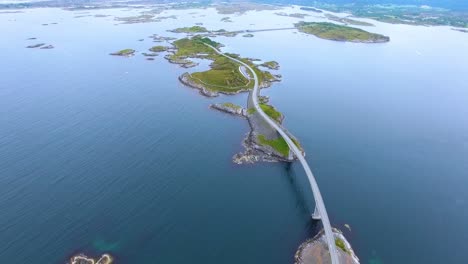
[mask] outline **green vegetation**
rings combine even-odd
[[[260,104],[261,109],[270,117],[274,120],[279,123],[281,123],[283,117],[281,113],[279,112],[273,107],[269,105],[265,104]]]
[[[187,27],[177,28],[173,30],[171,30],[171,32],[178,33],[203,33],[210,32],[204,27],[200,26],[196,25],[198,26]]]
[[[285,157],[288,157],[289,153],[289,147],[286,142],[282,137],[277,137],[279,138],[271,140],[267,139],[264,135],[258,135],[257,138],[260,144],[265,145],[271,146],[274,149],[279,153]]]
[[[222,104],[222,105],[226,107],[232,108],[233,109],[238,110],[242,109],[242,107],[238,105],[232,104],[234,103],[227,102]]]
[[[279,69],[279,63],[275,61],[266,61],[268,62],[264,62],[264,63],[260,65],[265,67],[267,68],[276,70]]]
[[[162,46],[154,46],[149,49],[149,50],[153,52],[160,52],[167,51],[168,47]]]
[[[254,35],[249,33],[247,34],[241,35],[244,37],[249,38],[254,37]]]
[[[349,253],[347,249],[346,248],[345,244],[343,240],[339,238],[335,238],[335,245],[345,252],[348,253]]]
[[[219,48],[221,44],[205,37],[199,36],[195,36],[191,38],[184,38],[173,42],[176,49],[175,53],[165,57],[174,63],[187,64],[191,62],[186,58],[202,58],[214,61],[210,65],[211,69],[207,71],[191,73],[188,77],[190,82],[200,85],[211,91],[216,92],[235,93],[242,90],[248,90],[253,88],[254,82],[244,77],[239,70],[239,64],[224,56],[219,55],[211,48],[204,44]],[[229,54],[231,56],[243,61],[253,67],[259,78],[259,82],[272,80],[276,78],[268,72],[259,70],[250,60],[239,57],[237,54]]]
[[[111,55],[120,56],[130,56],[134,55],[135,51],[136,50],[130,49],[125,49],[112,53],[111,54]]]
[[[292,137],[290,137],[293,142],[298,148],[302,150],[302,146],[300,144],[297,140],[297,139],[291,136]]]
[[[296,28],[300,31],[305,33],[314,35],[320,38],[325,39],[338,41],[361,42],[372,43],[385,42],[389,42],[389,37],[378,34],[368,32],[361,29],[345,26],[327,22],[300,22],[295,24]]]
[[[248,114],[250,115],[255,113],[256,111],[256,109],[252,107],[253,108],[248,108],[247,111]]]

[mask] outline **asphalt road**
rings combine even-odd
[[[258,77],[253,69],[245,63],[237,59],[228,56],[224,54],[217,49],[207,44],[205,44],[216,51],[219,54],[232,60],[244,66],[251,72],[254,79],[254,85],[252,97],[253,104],[255,109],[270,126],[271,126],[282,136],[298,159],[303,167],[308,178],[314,197],[319,215],[323,225],[328,246],[330,253],[332,264],[339,264],[338,256],[333,233],[326,209],[316,180],[308,164],[299,148],[294,143],[284,130],[263,111],[258,102],[259,86]]]

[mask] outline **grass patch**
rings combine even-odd
[[[345,252],[348,253],[349,253],[347,249],[346,248],[345,244],[343,240],[339,238],[335,238],[335,245]]]
[[[278,152],[285,157],[288,157],[289,153],[289,147],[286,142],[282,137],[272,140],[267,139],[264,135],[258,135],[257,138],[260,143],[261,144],[270,146]]]
[[[368,32],[361,29],[336,24],[327,22],[300,22],[295,24],[295,27],[300,31],[305,33],[314,35],[320,38],[331,40],[341,41],[360,42],[385,42],[389,41],[389,37],[378,34]]]
[[[279,123],[281,122],[282,114],[276,110],[276,109],[269,105],[265,104],[260,104],[261,109],[270,117],[274,120]]]
[[[278,69],[279,67],[279,63],[275,61],[266,61],[268,62],[264,62],[264,63],[260,65],[266,67],[270,69]]]
[[[248,108],[247,113],[250,115],[255,113],[256,111],[256,109],[252,107],[253,108]]]
[[[242,107],[229,102],[224,103],[222,105],[226,107],[232,108],[233,109],[238,110],[242,109]]]
[[[188,58],[199,58],[208,59],[214,61],[210,64],[211,69],[206,71],[191,73],[191,81],[192,81],[205,87],[209,90],[222,92],[233,93],[242,90],[252,89],[254,85],[254,82],[245,78],[239,70],[239,64],[230,59],[218,54],[212,49],[205,44],[218,48],[222,46],[220,43],[214,41],[209,38],[200,36],[195,36],[191,38],[185,38],[172,42],[176,49],[176,51],[173,55],[169,55],[168,58],[173,61],[188,61]],[[239,59],[250,65],[254,70],[258,76],[260,84],[261,83],[275,78],[268,72],[259,70],[249,59],[245,59],[236,54],[229,54],[227,55]]]

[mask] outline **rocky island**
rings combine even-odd
[[[79,255],[74,256],[70,259],[69,264],[110,264],[113,262],[113,258],[109,254],[105,254],[100,257],[100,258],[96,260],[97,259],[90,258],[83,254],[79,254]]]
[[[322,230],[313,238],[306,241],[300,245],[295,255],[295,264],[309,264],[314,263],[331,264],[330,255],[327,244],[326,239]],[[341,231],[333,227],[333,231],[335,238],[335,244],[338,252],[338,256],[340,263],[347,264],[358,264],[360,263],[358,258],[355,254],[350,244],[346,239]]]
[[[37,48],[45,45],[45,43],[40,43],[39,44],[29,45],[25,47],[27,48]]]
[[[280,69],[279,68],[279,63],[275,61],[269,61],[265,62],[259,65],[267,68],[269,69],[276,70]]]
[[[390,37],[379,34],[371,33],[361,29],[327,22],[300,22],[295,24],[295,26],[299,31],[307,34],[311,34],[323,39],[338,41],[348,42],[367,43],[382,43],[390,41]]]
[[[129,57],[134,55],[135,51],[136,50],[130,49],[125,49],[112,53],[109,54],[115,56],[120,56]]]

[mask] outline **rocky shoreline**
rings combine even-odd
[[[291,162],[297,159],[294,155],[290,155],[286,157],[270,146],[260,143],[258,137],[259,135],[268,134],[273,134],[273,137],[279,138],[280,136],[256,114],[256,113],[237,105],[230,103],[218,103],[210,105],[210,108],[233,115],[246,118],[249,124],[250,130],[247,134],[242,143],[243,147],[245,148],[244,152],[238,153],[233,156],[233,162],[237,164],[250,164],[261,161],[266,162]],[[261,97],[260,99],[267,102],[266,97]],[[281,123],[285,116],[281,116],[279,124]],[[288,135],[297,141],[289,132]]]
[[[204,86],[204,85],[194,82],[190,76],[190,73],[187,72],[179,76],[179,81],[183,84],[192,88],[197,89],[199,90],[200,94],[201,94],[207,97],[216,97],[220,94],[232,95],[251,90],[252,89],[248,88],[237,90],[232,92],[222,91],[213,91]]]
[[[294,264],[307,264],[314,263],[331,264],[330,255],[326,239],[322,229],[318,234],[311,239],[306,240],[305,242],[300,245],[295,255],[295,260]],[[337,247],[340,263],[349,264],[360,264],[359,259],[355,254],[350,244],[346,239],[341,231],[333,227],[333,231]]]
[[[69,264],[111,264],[113,261],[113,259],[111,255],[107,254],[103,254],[100,258],[96,260],[87,256],[83,254],[79,254],[75,256],[74,256],[70,259]]]

